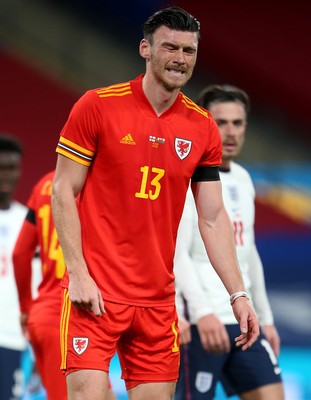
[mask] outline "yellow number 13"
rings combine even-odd
[[[142,173],[142,179],[141,184],[140,191],[135,193],[135,197],[154,200],[157,199],[160,193],[161,188],[160,179],[164,176],[165,172],[165,170],[154,167],[151,168],[151,172],[150,173],[150,168],[149,166],[145,166],[140,168],[140,170]],[[153,188],[148,190],[147,191],[147,187],[148,179],[151,179],[150,184]],[[155,174],[155,176],[154,177],[150,177],[151,173]]]

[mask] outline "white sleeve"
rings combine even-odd
[[[251,294],[253,301],[254,307],[259,319],[260,325],[270,325],[274,323],[272,311],[270,306],[266,289],[263,267],[262,263],[255,244],[254,244],[252,249],[251,254],[249,265],[249,275],[251,283]]]
[[[181,219],[178,231],[174,263],[175,281],[176,289],[182,293],[186,301],[191,320],[197,322],[198,319],[213,312],[211,306],[209,305],[195,269],[191,256],[191,247],[194,234],[193,233],[197,217],[195,205],[192,195],[188,194],[184,209],[183,215]]]
[[[176,304],[176,308],[178,316],[178,318],[187,319],[186,316],[184,302],[183,297],[180,291],[178,286],[175,285],[176,295],[175,300]]]

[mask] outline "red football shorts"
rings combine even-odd
[[[179,347],[179,331],[175,306],[151,307],[142,307],[113,303],[105,301],[105,307],[106,313],[100,317],[96,317],[93,313],[76,309],[70,302],[68,290],[64,289],[61,323],[61,344],[62,362],[61,367],[67,374],[78,369],[98,369],[109,373],[109,363],[117,350],[122,370],[122,377],[125,381],[127,390],[141,383],[177,381],[178,377],[180,356]]]
[[[66,378],[60,369],[61,357],[59,345],[60,344],[59,333],[59,307],[58,310],[58,319],[54,321],[51,317],[50,320],[46,320],[45,316],[41,313],[41,318],[37,318],[35,319],[33,315],[35,306],[32,307],[28,327],[30,339],[35,356],[37,368],[41,377],[43,384],[46,389],[50,399],[67,400]]]

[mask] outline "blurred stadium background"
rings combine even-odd
[[[263,1],[255,4],[245,1],[225,2],[132,0],[113,2],[102,0],[0,0],[0,68],[1,90],[0,131],[14,134],[21,138],[25,147],[23,177],[17,193],[18,200],[25,202],[33,185],[42,174],[55,166],[56,155],[54,151],[60,130],[72,105],[86,89],[129,80],[144,71],[144,61],[139,57],[138,50],[142,24],[149,15],[160,7],[174,4],[185,8],[200,20],[202,32],[198,62],[193,78],[183,91],[194,99],[202,87],[211,83],[229,83],[242,87],[250,94],[252,105],[246,144],[239,161],[249,169],[255,183],[257,196],[256,230],[258,247],[264,262],[268,290],[282,342],[280,361],[285,381],[286,400],[311,400],[311,253],[311,159],[310,154],[311,54],[309,50],[311,3],[299,0],[295,2]],[[119,377],[119,367],[116,358],[112,366],[111,376],[121,400],[124,396],[124,386]],[[217,400],[224,398],[220,390]]]

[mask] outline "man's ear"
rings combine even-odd
[[[149,59],[150,57],[150,46],[149,42],[145,39],[142,39],[139,46],[139,52],[142,57],[146,59]]]

